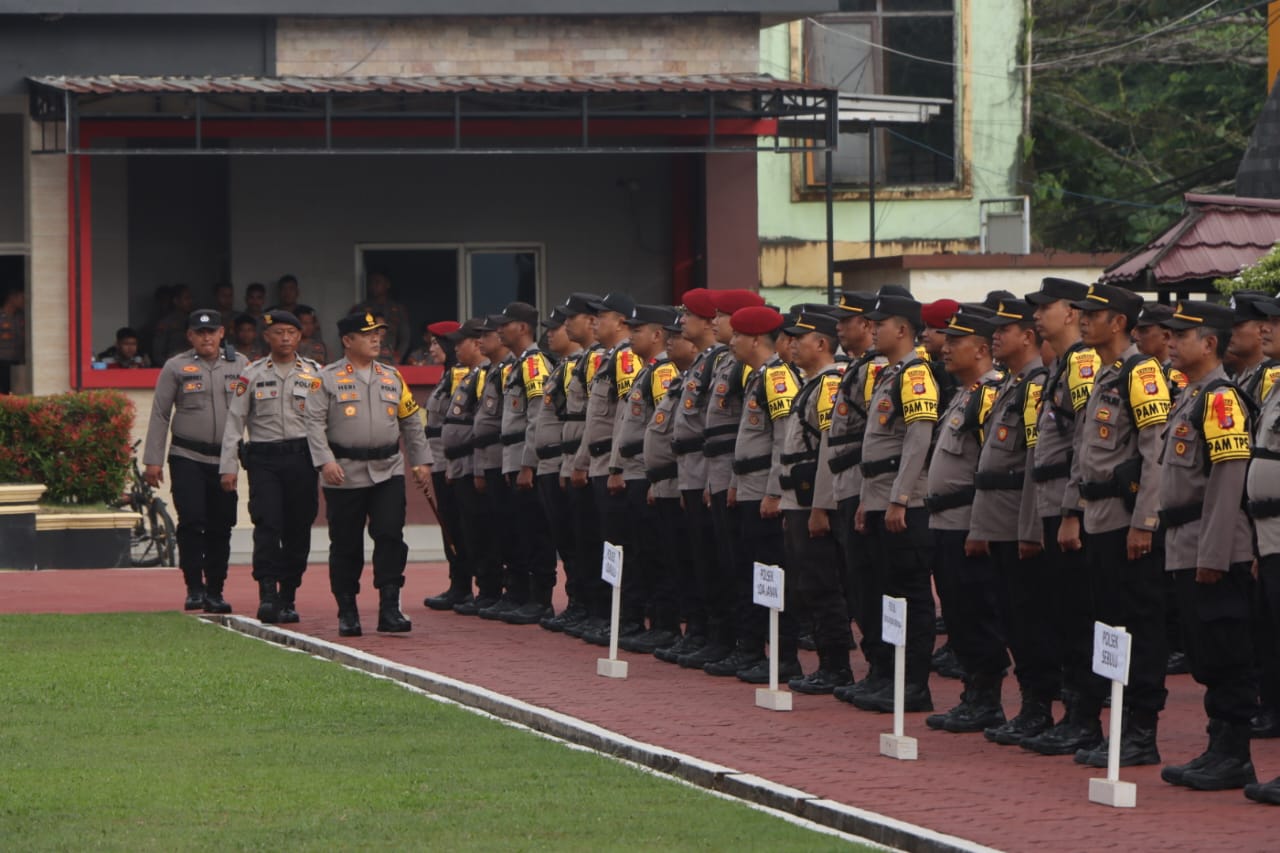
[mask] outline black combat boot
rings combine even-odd
[[[263,580],[258,581],[260,602],[257,612],[257,619],[261,622],[267,624],[274,624],[278,622],[281,603],[276,580]]]
[[[1244,794],[1247,799],[1257,802],[1276,805],[1280,805],[1280,776],[1268,783],[1253,783],[1244,785]]]
[[[1157,712],[1135,710],[1127,713],[1123,725],[1120,752],[1120,766],[1127,767],[1149,765],[1162,763],[1157,746]],[[1104,739],[1095,750],[1078,750],[1074,759],[1076,763],[1099,768],[1107,768],[1108,762],[1109,742]]]
[[[1047,696],[1036,695],[1023,691],[1020,710],[1017,716],[1003,724],[984,728],[984,737],[991,742],[1003,745],[1020,745],[1024,740],[1035,737],[1050,729],[1054,724],[1051,709],[1051,703]]]
[[[1002,706],[1001,693],[1002,675],[975,675],[970,678],[970,687],[968,691],[968,700],[949,713],[943,724],[943,729],[952,733],[973,733],[982,732],[989,728],[1001,726],[1006,722]]]
[[[204,586],[189,586],[187,590],[187,596],[184,602],[184,611],[202,610],[204,608],[206,592]]]
[[[1210,759],[1196,768],[1187,770],[1182,774],[1182,784],[1196,790],[1211,791],[1241,788],[1258,782],[1251,757],[1249,724],[1245,723],[1224,723],[1217,749],[1212,751]]]
[[[282,624],[296,623],[300,621],[300,617],[296,609],[296,592],[300,583],[297,578],[280,581],[279,590],[280,606],[277,621]]]
[[[212,583],[207,584],[205,598],[203,608],[204,612],[218,614],[228,614],[232,612],[232,608],[230,604],[223,599],[223,591],[222,582]]]
[[[1024,749],[1044,755],[1055,756],[1073,755],[1082,750],[1092,750],[1103,741],[1100,719],[1101,708],[1098,704],[1077,694],[1073,694],[1067,698],[1067,713],[1062,722],[1033,737],[1024,737],[1019,744]]]
[[[339,637],[357,637],[363,635],[356,600],[356,595],[352,593],[334,594],[338,605]]]
[[[1169,784],[1178,785],[1184,785],[1183,777],[1188,770],[1196,770],[1213,760],[1215,752],[1219,749],[1223,734],[1228,725],[1223,721],[1211,719],[1206,728],[1209,738],[1208,745],[1202,754],[1182,765],[1169,765],[1162,768],[1161,775],[1162,780]]]
[[[807,675],[791,679],[788,683],[789,688],[795,692],[812,695],[831,695],[837,688],[852,684],[853,678],[849,662],[849,654],[847,650],[827,650],[819,652],[819,668]]]
[[[451,586],[447,590],[437,595],[431,596],[424,599],[424,605],[431,610],[445,611],[452,610],[455,605],[468,601],[472,598],[472,593],[469,588]]]
[[[380,599],[377,628],[377,632],[399,633],[408,632],[412,629],[411,623],[403,614],[400,609],[400,588],[395,586],[387,586],[379,589]]]

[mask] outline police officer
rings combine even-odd
[[[238,458],[243,458],[249,481],[249,512],[254,524],[253,575],[259,586],[258,620],[267,623],[298,623],[295,601],[310,550],[311,528],[318,510],[318,485],[308,448],[305,418],[306,403],[313,386],[319,384],[322,365],[295,354],[301,335],[301,324],[293,314],[278,309],[264,313],[264,337],[270,349],[270,356],[250,364],[236,381],[235,394],[229,405],[222,443],[220,470],[223,490],[234,493],[237,485]],[[248,442],[242,441],[247,428]]]
[[[566,424],[568,380],[582,355],[582,346],[571,339],[565,324],[566,316],[559,308],[554,308],[542,323],[549,349],[556,361],[543,385],[543,402],[532,419],[529,443],[536,461],[535,480],[537,493],[565,573],[565,589],[570,601],[567,610],[578,607],[576,526],[570,504],[568,490],[561,477],[564,429]],[[563,629],[563,614],[546,616],[540,620],[540,626],[549,630]]]
[[[1160,776],[1168,783],[1201,790],[1240,788],[1257,781],[1250,754],[1250,721],[1256,710],[1250,616],[1253,587],[1253,530],[1242,504],[1250,455],[1250,412],[1242,392],[1229,383],[1221,362],[1233,320],[1230,308],[1204,302],[1181,302],[1162,323],[1173,332],[1173,365],[1187,376],[1188,384],[1170,412],[1161,455],[1160,518],[1165,534],[1165,569],[1174,576],[1178,608],[1195,680],[1206,687],[1204,706],[1209,718],[1209,744],[1204,753],[1185,764],[1165,767]]]
[[[995,333],[994,314],[977,306],[962,306],[942,330],[941,362],[958,387],[939,419],[934,453],[928,471],[928,495],[924,501],[934,542],[934,578],[947,620],[948,641],[965,673],[961,702],[946,712],[932,715],[925,720],[930,728],[957,733],[977,732],[1005,722],[1000,689],[1009,661],[1000,604],[999,582],[989,551],[969,545],[978,522],[975,504],[977,470],[984,443],[993,440],[991,415],[1004,374],[993,367],[992,338]]]
[[[506,306],[498,324],[498,334],[510,352],[519,353],[505,379],[501,423],[502,469],[509,498],[507,524],[514,528],[511,571],[512,581],[518,588],[519,607],[502,615],[504,622],[520,625],[535,624],[554,615],[551,599],[556,579],[556,556],[544,511],[535,488],[535,470],[538,463],[530,432],[543,405],[545,383],[551,371],[549,362],[535,342],[538,320],[537,309],[530,304],[516,301]]]
[[[784,473],[782,478],[785,562],[796,581],[800,608],[812,618],[819,667],[808,675],[793,677],[789,682],[790,689],[806,694],[827,694],[851,681],[849,654],[852,641],[844,584],[843,563],[833,529],[837,511],[830,460],[829,435],[844,367],[836,362],[837,320],[825,305],[822,311],[807,307],[785,331],[792,339],[796,365],[804,374],[804,385],[793,401],[780,458]]]
[[[229,402],[234,398],[238,380],[249,363],[244,357],[224,350],[221,318],[217,311],[202,308],[189,314],[187,338],[191,348],[166,360],[157,382],[143,455],[145,481],[154,488],[163,481],[166,437],[172,429],[172,440],[168,455],[174,503],[178,514],[177,539],[180,563],[187,588],[184,609],[226,614],[232,610],[222,595],[227,574],[231,532],[236,520],[237,495],[223,489],[218,471]]]
[[[1139,353],[1129,338],[1143,301],[1140,296],[1114,285],[1094,284],[1074,306],[1082,311],[1081,328],[1084,342],[1096,350],[1101,366],[1076,436],[1072,480],[1083,503],[1087,570],[1096,620],[1124,627],[1134,636],[1120,758],[1123,766],[1160,763],[1156,725],[1167,695],[1164,684],[1167,659],[1163,605],[1163,558],[1154,543],[1162,468],[1158,462],[1162,433],[1168,417],[1170,398],[1163,370],[1157,360]],[[1109,684],[1096,675],[1085,681],[1080,711],[1091,723],[1098,718]],[[1059,543],[1066,551],[1081,548],[1079,520],[1065,517],[1059,531]],[[1108,753],[1105,740],[1095,749],[1076,752],[1077,763],[1106,767]]]
[[[1232,293],[1230,304],[1236,314],[1225,364],[1234,381],[1257,403],[1266,395],[1275,379],[1276,371],[1270,370],[1280,363],[1264,355],[1263,326],[1269,315],[1254,303],[1268,303],[1272,297],[1259,291],[1242,290]]]
[[[420,412],[407,384],[395,368],[377,362],[385,327],[369,312],[344,317],[337,324],[345,356],[322,370],[320,383],[313,383],[306,407],[308,440],[313,463],[320,472],[325,490],[326,512],[330,536],[330,585],[338,605],[339,636],[361,636],[357,602],[360,578],[363,571],[363,537],[366,524],[374,544],[372,557],[374,584],[380,595],[377,631],[408,632],[412,626],[399,609],[408,549],[403,538],[406,502],[403,459],[399,442],[403,440],[417,487],[429,487],[432,461]]]
[[[679,538],[679,528],[667,528],[660,519],[664,516],[671,521],[670,501],[678,501],[669,485],[660,487],[657,495],[652,494],[645,451],[646,428],[679,372],[666,353],[667,335],[678,319],[675,309],[664,306],[636,305],[627,321],[632,352],[643,364],[618,408],[606,484],[611,493],[624,495],[631,528],[633,551],[622,580],[622,624],[648,621],[647,630],[620,640],[620,645],[629,651],[646,654],[673,644],[680,637],[680,622],[676,591],[676,565],[660,540]],[[654,530],[663,530],[663,536],[653,536]],[[664,502],[660,513],[657,501]]]
[[[905,709],[909,711],[933,710],[927,675],[937,627],[930,578],[933,546],[923,501],[927,486],[925,466],[939,412],[939,395],[932,371],[915,350],[915,339],[922,326],[920,303],[896,289],[881,288],[874,310],[865,315],[876,322],[875,345],[889,363],[877,376],[865,434],[861,470],[864,477],[855,526],[867,536],[874,576],[863,602],[864,643],[879,673],[892,674],[892,652],[880,637],[878,615],[883,593],[907,600],[906,673]],[[860,709],[887,712],[893,709],[893,686],[890,680],[851,693],[851,702]]]
[[[481,353],[488,360],[472,427],[473,476],[476,492],[487,506],[487,510],[500,524],[511,518],[512,506],[511,489],[502,473],[503,457],[501,441],[505,386],[515,360],[497,331],[505,321],[503,315],[486,315],[478,342]],[[517,568],[521,559],[513,536],[498,537],[504,590],[496,603],[479,611],[481,619],[499,620],[507,613],[516,610],[527,601],[527,575],[517,578]],[[489,536],[497,528],[491,526]]]
[[[1163,367],[1171,394],[1175,398],[1187,384],[1187,375],[1172,365],[1171,354],[1172,333],[1162,324],[1173,314],[1173,306],[1157,303],[1148,303],[1143,305],[1132,336],[1135,344],[1141,352],[1157,359]]]
[[[1042,280],[1040,290],[1025,296],[1035,307],[1035,325],[1053,354],[1038,414],[1035,445],[1029,454],[1034,488],[1023,492],[1024,514],[1030,507],[1041,521],[1043,550],[1039,559],[1052,574],[1052,598],[1041,607],[1048,628],[1060,638],[1063,663],[1063,701],[1067,712],[1058,724],[1029,739],[1012,731],[995,732],[987,739],[1048,755],[1074,755],[1078,749],[1093,749],[1103,737],[1096,717],[1082,711],[1079,700],[1088,679],[1092,678],[1092,615],[1083,549],[1065,550],[1060,546],[1058,532],[1065,516],[1081,516],[1077,488],[1069,483],[1074,441],[1099,366],[1096,352],[1081,341],[1079,326],[1080,311],[1072,305],[1089,292],[1086,284],[1050,276]]]
[[[424,605],[430,609],[446,611],[472,598],[472,571],[468,563],[469,557],[462,528],[461,514],[457,491],[448,481],[443,432],[445,421],[449,415],[451,398],[459,383],[470,371],[469,367],[459,363],[454,336],[462,326],[457,321],[447,320],[427,324],[425,328],[431,340],[429,351],[433,362],[442,366],[442,375],[423,408],[426,414],[426,435],[435,465],[432,474],[432,483],[440,527],[445,541],[450,583],[444,592],[424,599]]]

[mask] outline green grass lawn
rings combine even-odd
[[[648,850],[794,850],[851,849],[845,843],[596,755],[578,751],[334,665],[252,640],[176,614],[0,617],[0,849],[223,849]]]

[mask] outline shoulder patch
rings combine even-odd
[[[820,431],[829,431],[832,421],[832,415],[836,407],[837,398],[840,392],[841,382],[841,375],[838,373],[823,375],[820,380],[822,384],[816,393],[815,405],[818,421],[817,425]]]
[[[544,358],[541,354],[535,354],[524,359],[521,363],[521,379],[527,399],[532,399],[543,394],[543,388],[548,372]]]
[[[1086,405],[1092,389],[1098,364],[1098,358],[1095,351],[1091,349],[1081,349],[1070,356],[1069,363],[1066,370],[1067,385],[1072,409],[1078,412]]]
[[[665,396],[672,383],[679,377],[679,370],[674,363],[667,362],[654,367],[651,378],[651,394],[654,405],[658,404]]]
[[[792,402],[799,391],[799,386],[790,368],[784,365],[766,368],[761,379],[770,419],[775,420],[790,414]]]
[[[1038,439],[1038,421],[1037,417],[1043,392],[1043,383],[1039,381],[1031,381],[1027,386],[1022,415],[1024,427],[1025,443],[1027,448],[1032,448],[1036,446]]]
[[[1135,425],[1139,429],[1166,423],[1171,405],[1169,389],[1161,366],[1153,357],[1138,363],[1129,375],[1129,401]]]
[[[1258,391],[1259,398],[1259,402],[1264,401],[1276,385],[1277,379],[1280,379],[1280,367],[1270,367],[1265,369],[1261,378]]]
[[[900,391],[904,423],[909,424],[919,420],[937,421],[939,416],[939,394],[935,379],[927,364],[916,364],[903,369],[900,379]]]
[[[1210,461],[1215,464],[1220,462],[1251,458],[1250,440],[1246,422],[1246,412],[1233,388],[1226,387],[1214,391],[1205,404],[1204,422],[1202,427]]]

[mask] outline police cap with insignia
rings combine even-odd
[[[568,318],[583,314],[593,315],[597,314],[597,310],[594,306],[600,302],[600,297],[595,294],[579,292],[570,294],[563,304],[558,309]]]
[[[540,318],[536,307],[526,302],[517,301],[508,304],[498,316],[502,318],[502,325],[515,322],[524,322],[532,329],[536,327]]]
[[[478,339],[484,333],[485,319],[481,317],[476,317],[467,320],[463,323],[453,332],[447,335],[448,340],[455,343],[467,338]]]
[[[209,309],[199,309],[190,314],[188,320],[188,329],[195,330],[200,330],[220,328],[222,324],[220,312]]]
[[[1025,300],[1035,305],[1046,305],[1062,300],[1073,302],[1086,298],[1089,289],[1088,285],[1077,281],[1055,277],[1044,277],[1041,283],[1041,289],[1036,292],[1025,294]]]
[[[961,337],[973,335],[980,336],[989,339],[993,336],[996,326],[993,322],[994,314],[980,305],[962,304],[957,311],[949,320],[947,326],[941,329],[942,334],[954,337]]]
[[[1238,322],[1235,311],[1228,306],[1204,301],[1181,301],[1169,311],[1169,315],[1158,324],[1172,330],[1183,330],[1195,328],[1206,327],[1223,332],[1230,332],[1234,324]]]
[[[625,318],[630,316],[635,306],[635,302],[628,294],[620,292],[612,292],[591,304],[596,313],[613,312],[620,314]]]
[[[484,315],[483,319],[483,324],[480,330],[485,333],[492,332],[497,332],[499,328],[509,322],[507,318],[501,313]]]
[[[704,288],[694,288],[685,292],[682,297],[682,303],[689,313],[707,320],[715,318],[717,309],[711,291]]]
[[[675,308],[669,306],[649,305],[636,305],[625,322],[630,328],[650,324],[666,327],[673,325],[678,325],[678,313]]]
[[[811,332],[817,332],[832,337],[837,336],[837,318],[824,311],[813,310],[813,306],[804,306],[796,319],[783,329],[784,333],[793,337],[801,337]],[[816,307],[825,308],[830,307],[825,305]]]
[[[994,313],[989,322],[998,327],[1015,324],[1029,324],[1034,322],[1034,306],[1028,302],[1016,299],[1004,299],[999,301],[993,309]]]
[[[905,320],[917,330],[923,329],[922,304],[915,300],[906,289],[896,285],[885,285],[880,288],[874,308],[864,316],[876,322],[891,317],[897,317]]]
[[[358,312],[347,315],[337,322],[338,331],[340,336],[371,331],[381,328],[387,328],[387,323],[378,320],[371,312]]]
[[[293,313],[278,309],[273,309],[264,313],[263,318],[263,322],[264,326],[269,327],[275,325],[289,325],[301,331],[301,325],[300,321]]]
[[[1280,313],[1276,308],[1274,301],[1270,295],[1257,290],[1242,290],[1232,293],[1229,307],[1233,309],[1236,317],[1235,322],[1239,323],[1257,320],[1264,320]]]
[[[876,298],[874,293],[862,291],[842,291],[839,304],[833,307],[837,316],[842,317],[850,315],[861,315],[874,309]]]
[[[551,330],[557,329],[563,326],[567,317],[558,306],[552,309],[546,318],[541,321],[541,324],[544,329]]]
[[[1132,323],[1136,322],[1144,301],[1141,296],[1125,288],[1107,284],[1097,283],[1089,286],[1084,297],[1072,302],[1073,306],[1083,311],[1090,312],[1109,310],[1122,314]]]
[[[785,320],[779,312],[763,305],[741,307],[730,316],[731,329],[736,333],[753,336],[769,334],[778,330],[783,326]]]
[[[739,310],[749,307],[764,307],[765,301],[758,293],[744,289],[732,289],[728,290],[711,290],[712,299],[718,312],[731,316]]]
[[[1173,314],[1174,310],[1172,306],[1156,303],[1144,304],[1135,326],[1142,327],[1160,326]]]

